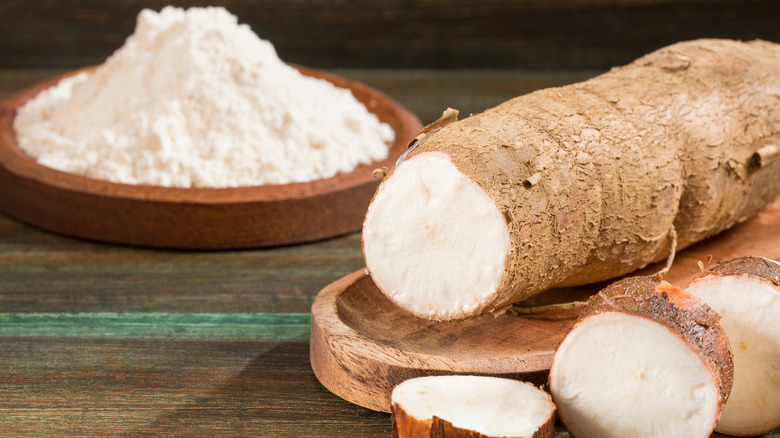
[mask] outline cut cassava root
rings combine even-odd
[[[554,438],[554,407],[550,395],[528,383],[502,378],[460,375],[462,376],[433,376],[410,379],[396,386],[392,393],[393,436],[397,438],[444,438],[469,437],[476,438],[499,437],[530,438]]]
[[[730,339],[734,363],[734,385],[715,430],[729,435],[752,436],[770,432],[780,427],[780,264],[774,261],[757,257],[745,257],[731,260],[721,263],[690,284],[687,291],[701,299],[721,315],[721,322]]]
[[[759,41],[745,43],[723,40],[699,40],[672,45],[583,83],[531,93],[469,118],[441,126],[421,139],[380,185],[364,221],[363,244],[367,270],[383,293],[401,307],[418,316],[435,320],[455,320],[501,309],[551,287],[564,287],[600,281],[622,275],[668,256],[671,230],[676,230],[680,249],[753,216],[780,194],[780,154],[774,152],[780,142],[780,45]]]
[[[710,436],[731,388],[733,375],[733,364],[726,334],[718,322],[719,316],[699,299],[655,277],[632,277],[614,283],[591,298],[575,325],[564,339],[555,354],[549,380],[550,390],[560,418],[572,436],[578,438],[676,438],[705,438]]]

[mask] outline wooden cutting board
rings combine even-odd
[[[38,93],[65,77],[94,69],[88,68],[43,82],[23,91],[0,105],[0,209],[11,216],[44,229],[66,235],[106,242],[176,249],[228,249],[272,246],[312,241],[336,236],[360,229],[366,210],[380,179],[373,177],[374,169],[393,166],[396,160],[407,148],[408,143],[422,128],[416,116],[380,92],[360,83],[319,71],[296,66],[305,75],[326,80],[341,88],[346,88],[373,113],[395,130],[396,137],[387,160],[358,167],[352,172],[313,182],[223,189],[189,189],[120,184],[96,180],[42,166],[18,148],[12,126],[17,109]]]
[[[390,392],[396,384],[413,377],[438,374],[474,374],[508,377],[540,384],[546,382],[555,349],[578,315],[577,310],[527,314],[509,312],[497,317],[488,315],[466,321],[436,323],[414,317],[397,307],[384,296],[362,269],[327,286],[318,294],[312,306],[310,360],[316,376],[327,389],[348,401],[374,410],[390,412]],[[708,255],[717,260],[752,254],[780,260],[780,199],[754,219],[678,253],[673,266],[664,279],[681,287],[700,274],[699,260],[709,267]],[[522,303],[527,306],[582,300],[597,292],[608,283],[598,283],[582,287],[551,290]],[[642,270],[636,274],[652,274],[663,267],[658,264]]]

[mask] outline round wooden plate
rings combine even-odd
[[[509,313],[496,317],[490,315],[459,322],[432,322],[417,318],[397,307],[381,293],[371,279],[361,269],[329,285],[318,294],[312,308],[310,359],[315,374],[322,384],[332,392],[350,402],[378,411],[390,412],[390,393],[395,385],[413,377],[438,374],[474,374],[507,377],[541,384],[545,381],[552,353],[577,316],[576,311],[547,314],[517,316]]]
[[[114,243],[177,249],[227,249],[261,247],[307,242],[337,236],[360,229],[367,207],[379,181],[372,173],[376,168],[390,167],[405,150],[408,143],[422,128],[417,117],[383,94],[365,85],[330,74],[295,66],[306,75],[323,79],[347,89],[373,113],[395,130],[396,139],[386,160],[359,167],[352,172],[313,182],[223,189],[185,189],[111,183],[55,170],[38,164],[17,147],[12,125],[17,109],[42,90],[64,78],[93,68],[84,69],[37,84],[4,102],[0,108],[0,208],[9,215],[47,230],[71,236]]]
[[[417,318],[397,307],[381,293],[371,279],[361,269],[325,287],[316,297],[312,307],[310,361],[316,376],[328,390],[350,402],[375,410],[390,412],[390,393],[394,386],[409,378],[437,374],[472,374],[508,377],[540,384],[546,382],[554,351],[578,315],[578,310],[551,311],[533,314],[509,312],[497,317],[487,315],[466,321],[436,323]],[[739,256],[752,255],[780,259],[780,200],[749,221],[678,253],[673,266],[664,279],[683,288],[700,273],[699,261],[706,263],[710,255],[719,261]],[[581,287],[550,290],[523,303],[529,306],[584,300],[606,286],[606,282]],[[655,264],[635,274],[649,275],[658,271],[663,264]]]

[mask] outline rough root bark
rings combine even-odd
[[[586,82],[533,92],[466,119],[440,127],[418,143],[408,156],[437,150],[447,153],[459,170],[481,185],[506,218],[513,247],[499,296],[485,311],[494,311],[551,287],[564,287],[605,280],[634,271],[669,255],[669,232],[676,229],[679,250],[737,224],[756,214],[780,194],[780,159],[774,159],[780,135],[780,45],[759,41],[746,43],[724,40],[699,40],[672,45]]]
[[[709,275],[749,275],[761,278],[771,282],[774,285],[780,287],[780,263],[761,257],[741,257],[718,263],[715,267],[703,273],[701,277]]]

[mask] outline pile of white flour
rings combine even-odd
[[[233,187],[310,181],[325,178],[386,157],[394,134],[390,126],[383,124],[346,90],[337,88],[326,81],[305,77],[279,60],[271,43],[260,38],[223,8],[194,8],[185,10],[166,6],[160,13],[144,9],[138,16],[135,32],[94,74],[72,77],[45,91],[19,110],[14,124],[19,146],[44,166],[93,178],[124,183],[179,187]]]

